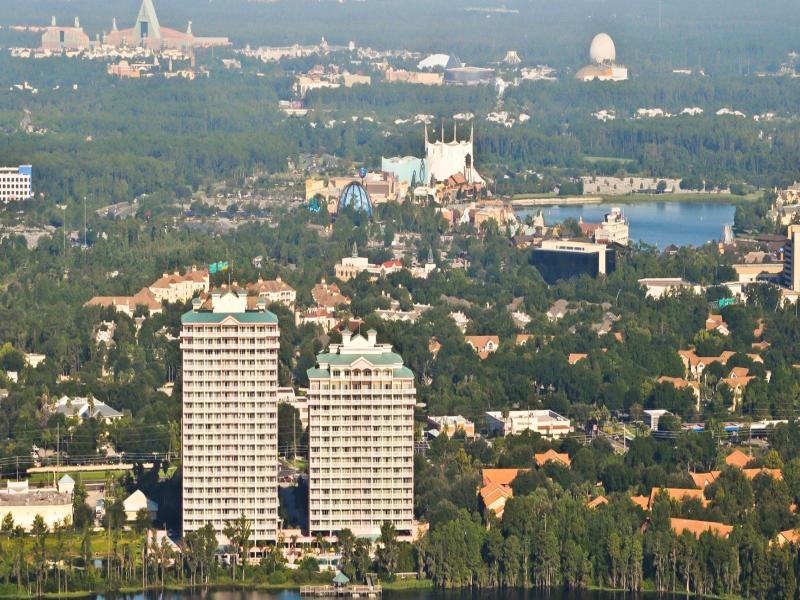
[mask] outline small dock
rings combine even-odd
[[[382,592],[381,586],[377,585],[372,586],[366,585],[344,585],[340,586],[330,585],[321,585],[317,586],[301,586],[300,593],[302,597],[315,597],[322,598],[326,597],[347,598],[377,598],[381,596]]]

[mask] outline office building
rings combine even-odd
[[[416,398],[413,374],[389,345],[377,343],[376,332],[370,329],[366,338],[344,330],[341,344],[332,344],[327,352],[317,356],[317,367],[308,371],[309,387],[309,533],[333,534],[348,527],[356,536],[373,537],[379,535],[381,525],[388,520],[402,534],[411,534],[413,514],[413,414]]]
[[[493,411],[485,413],[487,431],[492,435],[506,436],[511,435],[518,435],[526,431],[531,431],[541,434],[544,438],[558,439],[570,433],[571,427],[569,419],[549,410],[520,410],[507,412]]]
[[[0,201],[7,203],[11,201],[26,200],[33,196],[31,183],[32,175],[32,165],[22,165],[17,167],[0,167]]]
[[[609,248],[604,244],[571,240],[544,240],[539,248],[535,248],[532,253],[531,262],[539,271],[546,282],[551,283],[561,280],[586,274],[592,277],[612,272],[615,267],[615,254],[613,249]]]
[[[220,533],[228,522],[245,515],[251,523],[253,543],[276,541],[278,526],[278,502],[277,411],[279,334],[277,317],[266,309],[266,299],[228,293],[212,292],[205,300],[193,299],[193,309],[182,316],[181,346],[183,355],[183,533],[195,531],[209,523]]]

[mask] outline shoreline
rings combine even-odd
[[[738,196],[731,194],[703,194],[640,194],[613,196],[586,196],[584,201],[580,201],[580,197],[524,197],[512,197],[510,204],[517,210],[523,210],[541,207],[568,206],[624,205],[641,204],[674,203],[726,204],[733,205],[756,202],[761,198],[761,194],[752,194],[744,196]]]
[[[292,582],[273,584],[266,582],[244,582],[224,581],[202,585],[179,584],[174,582],[164,585],[150,585],[146,587],[138,586],[124,586],[117,588],[105,587],[93,590],[73,590],[66,592],[46,592],[40,595],[23,592],[19,594],[0,591],[0,600],[43,598],[60,599],[69,598],[80,599],[101,596],[130,595],[151,592],[171,592],[184,593],[196,591],[214,591],[237,590],[273,592],[284,592],[291,591],[299,593],[301,588],[306,585],[322,585],[321,581],[315,584],[300,584]],[[434,590],[433,580],[427,579],[404,579],[391,582],[381,582],[381,586],[384,591],[399,592]]]

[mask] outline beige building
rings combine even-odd
[[[266,298],[268,304],[276,303],[280,303],[290,308],[294,307],[296,300],[296,290],[287,284],[279,277],[274,280],[263,280],[260,276],[256,282],[248,284],[246,287],[248,294]]]
[[[475,437],[475,427],[473,422],[460,415],[453,416],[428,416],[427,420],[428,424],[432,429],[445,434],[451,438],[459,431],[463,431],[465,436],[470,439]]]
[[[266,310],[266,300],[249,301],[247,297],[230,292],[221,294],[214,292],[204,301],[195,298],[192,310],[182,316],[181,348],[183,356],[183,533],[195,531],[210,522],[219,533],[231,521],[244,514],[251,521],[253,542],[276,541],[278,527],[277,458],[277,409],[279,333],[277,316]]]
[[[347,527],[357,536],[377,536],[384,521],[392,522],[400,534],[412,533],[413,505],[413,416],[416,394],[413,374],[389,345],[377,343],[376,332],[370,329],[366,338],[344,330],[341,344],[332,344],[326,352],[317,356],[318,366],[309,371],[309,533],[333,534]]]
[[[497,411],[485,412],[487,429],[489,433],[503,436],[512,435],[518,435],[526,431],[532,431],[540,434],[544,437],[557,439],[565,436],[571,432],[570,420],[550,410],[520,410],[505,412]]]
[[[209,274],[207,270],[198,270],[194,264],[186,273],[182,275],[176,271],[172,274],[165,273],[150,285],[149,289],[159,303],[165,301],[169,303],[188,302],[194,295],[209,291]]]

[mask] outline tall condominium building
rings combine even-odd
[[[411,533],[413,514],[413,415],[416,397],[413,374],[389,345],[376,343],[376,331],[370,330],[365,337],[344,331],[341,344],[332,344],[326,352],[317,356],[318,367],[309,370],[309,527],[311,533],[333,534],[348,527],[357,536],[377,536],[384,521],[392,522],[399,533]]]
[[[228,522],[245,515],[251,523],[253,542],[277,540],[278,512],[277,402],[279,333],[277,316],[266,310],[266,299],[213,292],[204,299],[195,298],[192,310],[183,315],[181,341],[183,358],[183,533],[194,531],[210,522],[219,533]]]
[[[26,200],[33,196],[31,183],[32,173],[32,165],[23,165],[16,167],[0,167],[0,201],[6,203],[10,201]]]
[[[800,225],[790,225],[787,230],[788,241],[784,246],[784,266],[782,278],[783,285],[790,290],[796,292],[800,291]]]

